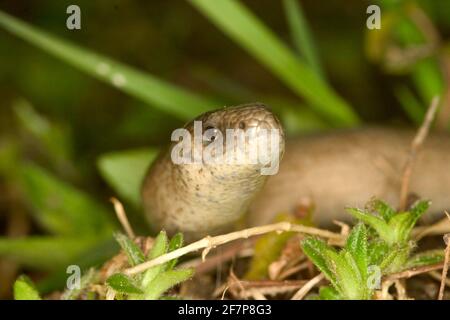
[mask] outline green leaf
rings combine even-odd
[[[357,124],[359,120],[357,116],[345,101],[340,97],[308,66],[299,60],[287,46],[278,39],[276,35],[263,24],[257,17],[238,1],[234,0],[191,0],[190,2],[218,27],[251,54],[256,59],[265,66],[297,94],[309,101],[312,107],[336,126],[349,126]]]
[[[375,239],[371,241],[370,241],[368,245],[368,265],[379,265],[389,251],[389,247],[387,243],[380,239]]]
[[[101,239],[94,237],[59,237],[37,236],[31,236],[24,238],[0,238],[0,257],[7,257],[19,263],[35,269],[54,270],[58,268],[72,263],[82,253],[96,245]]]
[[[165,231],[161,231],[155,239],[153,246],[148,255],[148,259],[153,259],[161,255],[166,253],[168,249],[169,243],[168,239],[167,234]]]
[[[176,270],[168,270],[164,272],[159,275],[149,283],[144,291],[144,299],[149,300],[153,300],[157,299],[165,292],[172,287],[191,278],[194,273],[194,269],[178,269]]]
[[[373,210],[379,213],[382,218],[387,222],[396,214],[396,211],[392,208],[386,203],[378,199],[375,199],[369,203],[369,205],[372,209]]]
[[[135,265],[143,263],[145,260],[144,254],[134,241],[132,240],[127,236],[121,233],[115,233],[114,236],[117,241],[126,254],[128,258],[128,260],[131,266],[135,266]]]
[[[120,63],[101,55],[51,35],[12,16],[0,11],[0,26],[17,36],[49,53],[84,72],[136,98],[182,119],[189,120],[213,107],[221,104],[214,100],[205,98],[166,82],[156,77]]]
[[[445,257],[445,253],[444,250],[439,249],[437,250],[430,250],[416,254],[409,259],[405,268],[406,269],[420,267],[422,266],[435,264],[439,263],[443,261]]]
[[[158,150],[154,149],[142,149],[138,150],[129,150],[120,152],[116,152],[103,155],[98,159],[97,164],[98,167],[102,176],[117,193],[122,197],[137,206],[140,204],[140,191],[143,179],[147,170],[152,162],[156,157]]]
[[[391,245],[397,243],[404,243],[408,240],[407,235],[405,239],[405,235],[404,230],[411,220],[412,216],[410,212],[400,212],[402,213],[398,213],[393,217],[392,217],[388,224],[391,230],[391,232],[393,236],[392,240]]]
[[[389,226],[392,230],[395,235],[395,243],[406,243],[410,239],[410,235],[411,231],[420,217],[426,212],[429,207],[430,203],[429,201],[417,201],[408,212],[398,213],[393,217],[389,223]]]
[[[410,234],[415,225],[420,218],[428,209],[430,205],[430,201],[424,200],[426,201],[418,201],[413,205],[409,211],[410,213],[410,219],[403,225],[402,232],[402,238],[405,242],[406,241],[410,238]]]
[[[361,210],[357,208],[346,208],[346,210],[356,218],[364,222],[376,230],[380,237],[389,244],[393,243],[392,238],[393,236],[391,230],[385,221],[381,218],[375,216],[365,211]]]
[[[144,292],[140,289],[139,289],[132,279],[128,276],[124,274],[120,273],[116,273],[111,276],[106,280],[106,284],[116,291],[120,293],[131,294],[141,294]]]
[[[363,281],[367,278],[368,258],[368,254],[367,231],[365,226],[362,222],[354,226],[347,240],[345,248],[351,254],[357,265]]]
[[[301,241],[301,246],[303,251],[308,257],[325,276],[336,288],[337,284],[337,280],[334,271],[329,268],[331,263],[327,255],[327,251],[334,251],[334,249],[326,244],[323,240],[316,238],[312,237],[308,237]]]
[[[342,300],[342,298],[338,292],[332,287],[326,286],[319,288],[319,296],[321,300]]]
[[[389,252],[382,261],[379,266],[383,273],[392,273],[401,271],[406,265],[410,250],[409,244],[402,245],[395,245],[390,248]]]
[[[155,239],[153,246],[148,255],[148,259],[153,259],[158,257],[166,253],[168,249],[169,244],[167,235],[165,231],[161,231]],[[150,282],[158,276],[166,269],[167,263],[165,264],[161,264],[150,268],[145,271],[142,282],[143,287],[147,287]]]
[[[284,0],[283,3],[285,13],[289,26],[293,42],[298,52],[304,57],[308,64],[314,71],[318,75],[324,80],[324,75],[316,49],[307,20],[304,16],[303,10],[300,4],[297,0]]]
[[[365,283],[363,282],[357,265],[351,254],[346,250],[344,249],[337,253],[331,250],[327,250],[326,254],[334,267],[334,273],[336,277],[336,281],[337,285],[335,287],[345,299],[357,300],[364,299],[364,293]]]
[[[183,246],[183,235],[182,233],[178,233],[174,235],[170,241],[168,249],[168,252],[170,252],[180,248]],[[178,259],[172,259],[174,260],[170,260],[167,264],[167,269],[169,270],[174,268],[178,261]]]
[[[14,292],[14,299],[17,300],[41,300],[41,298],[37,290],[31,280],[27,276],[23,275],[22,275],[15,281],[13,290]]]
[[[34,210],[34,214],[39,223],[48,230],[59,235],[75,236],[90,235],[109,234],[112,230],[111,213],[99,204],[87,194],[58,179],[43,169],[34,165],[28,164],[22,166],[22,186],[26,195]]]

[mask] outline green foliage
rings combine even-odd
[[[22,185],[34,210],[35,217],[42,227],[55,234],[60,235],[72,236],[89,235],[102,235],[111,233],[112,229],[112,225],[111,216],[108,211],[94,200],[87,194],[58,179],[45,170],[35,165],[28,164],[22,166]]]
[[[385,204],[377,200],[377,204],[371,210],[363,210],[355,208],[347,208],[347,211],[356,218],[364,222],[377,231],[378,235],[389,245],[393,245],[395,244],[402,245],[406,244],[410,237],[410,233],[416,222],[426,211],[429,207],[430,203],[429,201],[419,201],[413,205],[410,211],[393,214],[394,210]]]
[[[324,78],[324,74],[316,48],[307,21],[304,16],[303,10],[301,4],[296,0],[284,0],[283,5],[285,13],[290,30],[292,40],[297,50],[306,61],[310,67],[314,70],[316,74]]]
[[[36,111],[28,101],[20,99],[13,103],[12,107],[21,128],[32,137],[33,137],[36,142],[42,146],[51,162],[56,168],[68,171],[73,169],[69,161],[72,156],[72,140],[67,128],[50,121],[38,113]]]
[[[116,291],[120,293],[129,294],[141,294],[144,292],[139,288],[138,288],[136,283],[135,283],[133,279],[126,275],[121,273],[116,273],[108,278],[106,282],[108,286],[109,286]]]
[[[415,123],[420,124],[430,101],[436,96],[442,96],[445,90],[445,82],[443,72],[439,65],[439,51],[432,54],[420,55],[414,58],[406,58],[415,49],[434,45],[433,40],[421,23],[430,23],[431,28],[433,28],[432,22],[421,6],[415,1],[396,1],[378,0],[382,13],[382,23],[383,27],[379,30],[371,30],[367,32],[367,49],[369,57],[384,66],[387,72],[402,75],[408,75],[419,96],[417,97],[405,87],[401,86],[396,88],[394,92],[406,113]],[[389,62],[386,54],[393,46],[398,47],[401,61]],[[417,15],[422,16],[422,22],[418,24]]]
[[[331,290],[327,290],[324,294],[330,298],[333,296],[338,296],[342,299],[370,299],[374,291],[367,286],[368,270],[367,266],[369,265],[367,250],[368,246],[367,241],[367,231],[364,224],[360,223],[351,232],[344,248],[338,252],[332,247],[328,245],[322,240],[315,238],[307,238],[303,240],[301,244],[304,252],[326,277],[330,282],[334,289],[333,293],[338,293],[331,295]]]
[[[23,275],[22,275],[15,281],[13,290],[14,292],[14,299],[17,300],[41,300],[41,298],[35,286],[32,282],[27,276]]]
[[[101,156],[97,161],[97,165],[103,178],[117,191],[120,196],[129,201],[137,207],[140,203],[140,190],[143,178],[150,165],[155,158],[158,152],[156,149],[141,149],[137,150],[131,150],[106,154]]]
[[[330,282],[332,287],[325,287],[320,289],[319,294],[320,299],[371,299],[375,288],[370,283],[370,278],[374,276],[369,270],[379,270],[381,275],[398,272],[407,268],[421,266],[440,262],[443,258],[443,250],[426,252],[411,256],[411,252],[415,247],[415,243],[411,238],[411,232],[418,219],[425,213],[429,206],[429,201],[417,201],[407,212],[397,212],[385,203],[379,200],[374,200],[363,210],[355,208],[348,208],[348,212],[361,221],[352,228],[345,245],[341,250],[337,251],[323,240],[312,237],[306,238],[300,243],[304,252]]]
[[[144,255],[138,246],[130,238],[125,235],[121,233],[115,233],[115,238],[127,256],[129,262],[131,266],[134,266],[138,264],[143,263],[145,259]]]
[[[197,115],[206,111],[210,108],[219,105],[218,101],[202,97],[171,84],[151,75],[122,64],[111,59],[73,44],[68,41],[62,40],[5,13],[0,11],[0,26],[19,37],[96,78],[109,84],[154,107],[172,114],[183,119],[190,119]]]
[[[407,268],[415,268],[427,265],[430,265],[438,263],[444,261],[445,255],[444,251],[442,250],[430,250],[416,254],[409,258],[408,262],[407,263]]]
[[[122,273],[117,273],[109,277],[106,282],[108,286],[115,290],[123,298],[133,300],[139,299],[150,300],[159,299],[167,290],[180,283],[187,280],[193,276],[193,269],[174,269],[177,260],[172,260],[166,263],[149,268],[141,274],[133,276],[129,276]],[[181,234],[175,235],[170,241],[164,231],[161,231],[155,239],[153,246],[146,258],[150,260],[183,246],[183,238]],[[116,235],[116,238],[124,251],[127,255],[131,266],[145,261],[143,252],[134,244],[132,240],[123,235]]]
[[[268,28],[252,13],[237,0],[218,0],[214,1],[204,0],[191,0],[190,2],[220,29],[250,53],[256,59],[264,65],[297,94],[310,102],[310,106],[329,120],[332,124],[343,126],[350,126],[359,122],[358,118],[349,105],[330,88],[314,71],[310,66],[299,60],[291,50]]]
[[[67,265],[73,262],[82,254],[93,247],[102,240],[97,237],[72,237],[50,236],[30,236],[25,238],[8,238],[0,237],[0,256],[6,256],[10,259],[29,267],[37,269],[48,270],[54,270]]]

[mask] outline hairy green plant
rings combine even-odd
[[[106,280],[106,284],[116,292],[116,299],[141,300],[151,300],[160,299],[167,290],[178,284],[191,278],[193,274],[193,269],[174,269],[177,262],[175,259],[165,263],[148,269],[143,273],[132,276],[121,273],[114,274]],[[146,259],[152,259],[183,246],[183,237],[181,233],[174,236],[170,241],[164,231],[161,231],[156,238],[152,248],[146,258],[139,247],[129,238],[122,234],[116,234],[116,238],[122,248],[127,255],[129,263],[133,266],[145,262]]]
[[[177,259],[173,259],[165,263],[148,269],[142,273],[131,276],[121,272],[114,273],[106,280],[105,285],[109,288],[115,291],[115,298],[122,300],[152,300],[169,298],[162,295],[168,290],[178,284],[187,280],[193,276],[194,270],[189,268],[181,269],[176,269]],[[176,234],[170,241],[164,231],[161,231],[154,241],[153,246],[146,256],[134,241],[127,236],[121,233],[116,233],[115,237],[120,246],[127,257],[129,265],[134,266],[142,263],[179,248],[183,245],[183,237],[181,233]],[[97,294],[89,289],[89,285],[96,283],[102,285],[104,284],[99,282],[99,271],[91,268],[81,277],[79,287],[65,290],[60,299],[67,300],[79,299],[81,296],[84,299],[92,299],[99,298]],[[17,300],[41,300],[39,292],[30,279],[26,276],[22,275],[16,281],[14,285],[14,298]]]
[[[348,208],[347,211],[359,220],[358,224],[352,228],[344,247],[339,251],[320,239],[312,237],[308,237],[301,242],[301,246],[304,252],[331,283],[331,287],[322,287],[319,292],[319,297],[323,299],[370,299],[381,280],[381,276],[400,271],[407,268],[436,263],[443,260],[443,252],[434,250],[417,254],[412,256],[412,250],[417,246],[411,238],[411,232],[418,219],[425,213],[429,206],[429,201],[418,201],[406,212],[397,212],[381,200],[374,200],[364,210],[355,208]]]
[[[342,299],[370,299],[373,293],[373,289],[367,285],[368,273],[368,266],[372,262],[369,260],[368,249],[367,230],[364,224],[359,223],[351,232],[343,249],[337,251],[323,240],[313,237],[309,237],[303,240],[301,244],[304,252],[319,269],[331,283],[332,287],[328,287],[322,292],[321,297],[325,299],[331,299],[331,297]]]

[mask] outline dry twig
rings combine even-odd
[[[128,269],[124,272],[130,275],[139,273],[144,271],[151,267],[162,264],[171,260],[182,256],[188,253],[204,249],[202,253],[202,259],[204,260],[211,249],[229,242],[239,239],[243,239],[271,232],[284,232],[288,231],[301,233],[318,236],[341,243],[345,240],[342,235],[325,230],[306,226],[293,224],[289,222],[280,222],[278,223],[250,228],[213,237],[209,236],[183,247]]]
[[[127,234],[131,239],[135,239],[135,234],[132,229],[127,217],[123,206],[119,200],[113,197],[109,200],[113,203],[115,211],[119,221]]]
[[[291,300],[302,300],[311,289],[320,282],[324,279],[324,276],[321,272],[320,274],[309,280],[301,289],[297,291],[293,297],[292,296]]]
[[[442,300],[443,299],[446,282],[449,263],[450,257],[450,234],[446,234],[445,236],[444,234],[444,240],[446,244],[445,255],[444,263],[442,272],[441,281],[438,298],[438,300]],[[447,211],[446,214],[449,220],[450,220],[450,215]]]
[[[431,225],[427,226],[422,226],[414,228],[412,232],[412,237],[417,241],[425,237],[425,236],[436,235],[442,235],[448,233],[450,233],[450,223],[449,219],[446,218],[448,217],[444,217],[443,219]]]
[[[432,101],[430,106],[425,116],[423,124],[422,124],[412,142],[410,153],[405,165],[403,173],[400,194],[400,210],[402,211],[406,209],[407,204],[407,200],[411,176],[415,160],[418,152],[420,148],[424,142],[428,134],[429,130],[434,118],[438,108],[439,104],[439,97],[435,97]]]
[[[384,277],[383,281],[394,281],[396,280],[406,278],[404,279],[410,278],[417,275],[430,272],[430,271],[439,270],[443,268],[444,263],[443,262],[435,264],[423,266],[402,271],[397,273],[390,274]]]

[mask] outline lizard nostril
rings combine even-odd
[[[245,122],[241,121],[240,123],[239,121],[239,128],[241,129],[245,129],[246,125]]]

